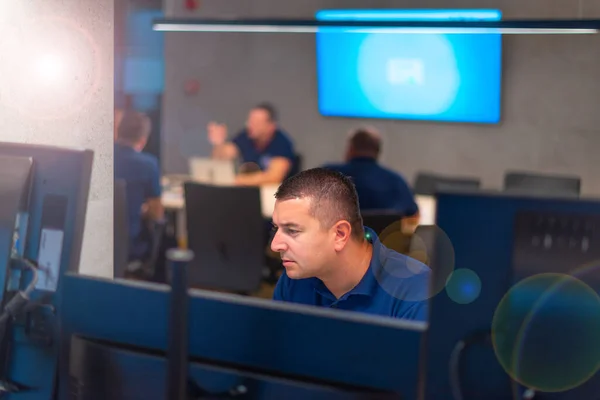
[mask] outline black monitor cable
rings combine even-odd
[[[491,345],[492,341],[491,332],[487,331],[478,331],[457,342],[451,353],[449,363],[449,377],[452,396],[453,400],[465,400],[463,395],[460,372],[460,365],[465,351],[472,346],[476,344],[482,344]],[[513,398],[517,400],[534,400],[536,396],[534,389],[527,388],[519,394],[519,384],[512,379],[511,379]]]
[[[0,317],[0,326],[3,326],[9,318],[16,318],[25,308],[30,302],[30,296],[35,289],[39,278],[38,271],[38,267],[31,261],[24,258],[13,258],[12,260],[17,262],[17,268],[28,269],[32,272],[32,276],[31,280],[25,289],[17,291],[5,306]]]
[[[491,342],[491,333],[487,331],[476,332],[457,342],[451,353],[449,363],[449,378],[452,395],[454,400],[464,400],[462,391],[460,375],[460,364],[465,350],[475,344]]]
[[[32,304],[30,297],[35,289],[39,278],[38,269],[35,263],[24,258],[10,258],[15,264],[10,266],[23,270],[27,269],[31,271],[32,275],[30,282],[24,290],[18,290],[8,301],[4,307],[0,316],[0,397],[7,393],[11,393],[27,391],[33,389],[8,378],[9,363],[11,349],[9,333],[14,320],[18,317],[26,312],[28,306]]]

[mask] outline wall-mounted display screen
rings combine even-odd
[[[448,29],[436,28],[416,31],[403,28],[336,28],[326,27],[319,29],[316,35],[318,90],[318,101],[320,113],[326,116],[444,121],[476,123],[498,123],[500,119],[501,97],[501,58],[502,50],[501,33],[490,29],[487,33],[465,33],[464,29],[458,33],[449,33]],[[473,20],[496,21],[501,20],[501,12],[497,10],[321,10],[316,15],[316,20],[361,20],[368,21],[413,20],[436,21]]]

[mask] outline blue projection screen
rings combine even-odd
[[[441,121],[494,124],[500,122],[501,80],[501,34],[495,30],[488,33],[441,33],[431,30],[425,33],[407,33],[397,29],[320,28],[316,34],[318,101],[320,114],[327,116]],[[455,20],[501,20],[501,12],[497,10],[321,10],[316,15],[317,20],[427,20],[432,21]]]

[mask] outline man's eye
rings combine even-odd
[[[288,228],[287,233],[291,235],[294,235],[300,232],[298,231],[293,229],[289,229]]]

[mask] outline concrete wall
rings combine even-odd
[[[347,131],[358,124],[369,123],[383,130],[385,145],[382,161],[411,179],[418,170],[480,176],[485,187],[500,188],[505,170],[514,169],[577,174],[583,176],[583,193],[600,195],[600,180],[594,180],[594,172],[600,170],[600,111],[600,35],[557,35],[504,36],[502,124],[495,126],[401,121],[373,121],[321,117],[317,109],[314,35],[304,34],[168,33],[165,38],[166,74],[163,120],[163,167],[166,172],[182,172],[186,170],[186,158],[193,155],[207,155],[209,150],[205,135],[205,124],[214,118],[236,129],[243,125],[248,107],[264,98],[279,106],[283,125],[293,137],[299,150],[304,154],[306,168],[342,158],[341,146]],[[419,2],[404,0],[320,0],[287,1],[263,0],[248,1],[204,0],[197,16],[256,16],[312,17],[317,9],[326,8],[500,8],[506,18],[553,18],[600,17],[600,3],[596,0],[424,0]],[[166,16],[194,16],[183,9],[183,2],[165,0]],[[185,96],[183,85],[190,77],[201,81],[201,93],[194,97]]]
[[[42,0],[0,1],[0,141],[4,141],[82,147],[94,150],[95,157],[80,267],[81,273],[109,277],[113,277],[113,97],[113,49],[114,17],[113,0],[82,1],[78,0],[52,1]]]

